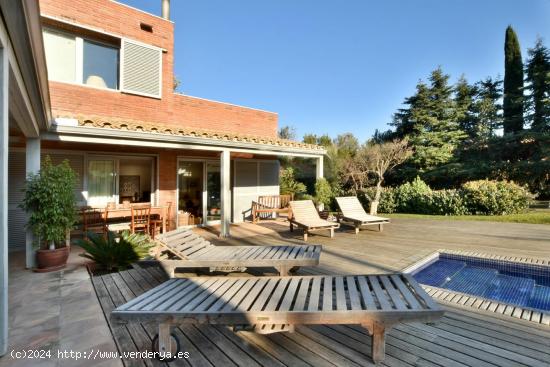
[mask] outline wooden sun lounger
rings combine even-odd
[[[317,276],[271,277],[202,277],[171,279],[112,311],[111,320],[118,323],[135,322],[154,322],[159,324],[158,346],[154,346],[155,351],[175,353],[180,343],[170,330],[173,325],[190,324],[210,324],[231,325],[236,330],[247,330],[265,334],[275,332],[294,331],[295,325],[323,324],[359,324],[366,328],[372,337],[372,357],[375,362],[383,361],[385,353],[385,333],[394,325],[401,322],[436,322],[443,314],[442,310],[409,274],[388,274],[383,275]]]
[[[374,225],[378,225],[379,231],[383,231],[383,223],[390,223],[390,219],[382,217],[367,214],[356,196],[350,197],[337,197],[336,200],[341,211],[341,216],[339,216],[339,220],[350,222],[354,225],[356,235],[359,231],[361,226]]]
[[[175,268],[198,268],[207,267],[212,270],[231,271],[239,270],[243,272],[246,268],[259,267],[273,267],[277,269],[280,275],[287,275],[292,268],[304,266],[318,266],[322,247],[318,245],[292,245],[270,246],[216,246],[211,243],[189,229],[178,229],[159,236],[156,241],[157,245],[155,257],[170,277],[174,277]]]
[[[290,230],[292,233],[294,225],[303,228],[303,240],[307,242],[309,232],[324,230],[330,230],[330,238],[334,237],[334,229],[339,228],[339,224],[334,222],[328,221],[321,218],[314,205],[312,200],[290,201],[290,209],[291,209],[289,218],[290,226]]]

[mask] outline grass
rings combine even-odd
[[[413,214],[396,213],[392,214],[381,214],[390,218],[405,218],[443,220],[453,220],[476,221],[505,222],[539,224],[550,224],[550,209],[532,209],[525,213],[496,216],[478,215],[467,215],[451,216],[435,215]]]

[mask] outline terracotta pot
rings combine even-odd
[[[59,270],[65,267],[68,259],[69,253],[69,247],[65,246],[54,250],[37,250],[36,256],[37,264],[36,272],[49,272]]]

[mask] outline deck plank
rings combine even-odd
[[[542,317],[535,313],[522,313],[516,317],[505,316],[516,312],[517,308],[485,302],[475,297],[458,296],[449,292],[433,290],[427,293],[463,304],[476,304],[476,309],[454,306],[438,299],[444,306],[446,314],[437,325],[398,324],[386,334],[386,359],[381,366],[451,366],[547,366],[550,355],[550,328],[525,320],[521,317]],[[169,363],[175,366],[197,366],[201,367],[242,365],[275,367],[324,365],[351,366],[374,366],[370,357],[371,339],[366,330],[356,325],[331,325],[297,326],[294,334],[260,335],[249,332],[235,332],[224,326],[188,326],[173,329],[185,350],[190,353],[190,359]],[[335,274],[378,274],[396,271],[426,256],[441,245],[441,239],[467,245],[474,238],[462,232],[462,223],[458,224],[459,231],[437,223],[427,229],[412,225],[392,220],[393,224],[383,232],[365,230],[356,235],[347,228],[337,231],[335,239],[315,237],[323,247],[320,267],[301,267],[299,274],[331,277]],[[333,278],[337,295],[329,304],[338,310],[345,302],[352,307],[375,307],[379,297],[393,303],[396,295],[409,307],[431,301],[431,297],[424,300],[416,293],[406,294],[395,276],[390,276],[391,287],[383,280],[378,291],[360,277]],[[93,283],[105,314],[114,308],[113,298],[119,302],[141,294],[164,282],[168,278],[159,267],[142,266],[111,276],[107,288],[102,278],[94,277]],[[324,290],[320,278],[316,276],[317,282],[307,279],[296,285],[291,279],[282,290],[280,304],[282,308],[295,307],[318,309],[321,294]],[[233,286],[225,290],[223,300],[214,307],[232,308],[232,302],[254,305],[265,290],[265,283],[258,277],[251,277],[244,288],[232,293]],[[141,334],[142,343],[151,338],[156,331],[154,325],[141,324],[141,331],[128,331],[127,326],[111,326],[119,350],[137,350],[134,332]],[[247,237],[247,245],[289,245],[271,232]],[[526,253],[522,255],[500,247],[501,255],[522,258],[537,257],[537,247],[525,243]],[[274,249],[266,246],[239,252],[252,257]],[[306,247],[279,252],[279,258],[312,251]],[[507,232],[509,237],[526,238],[532,235],[532,230],[518,230]],[[478,253],[491,253],[491,249],[465,245],[460,249]],[[151,366],[157,362],[123,360],[126,366]],[[243,245],[236,234],[234,239],[224,240],[223,245]],[[503,238],[501,229],[495,236],[497,245],[508,240]],[[293,234],[289,241],[294,245],[304,244]],[[174,296],[173,302],[188,305],[189,301]],[[271,295],[278,290],[275,283],[270,291]],[[431,237],[439,239],[430,240],[425,234],[429,229]],[[280,234],[288,233],[287,223]],[[215,243],[217,239],[212,236],[206,239]],[[344,298],[339,291],[343,282]],[[249,233],[247,227],[238,235]],[[262,308],[271,302],[268,297]],[[486,227],[477,233],[487,233]],[[433,248],[426,245],[433,242]],[[401,278],[405,285],[408,280]]]

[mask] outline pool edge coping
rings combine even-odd
[[[550,312],[541,311],[531,308],[518,306],[468,294],[428,285],[420,284],[425,291],[432,297],[440,301],[467,308],[495,313],[495,314],[507,316],[545,326],[550,326]],[[484,259],[504,261],[520,264],[540,266],[550,268],[550,262],[547,260],[524,257],[520,257],[496,255],[469,251],[438,249],[423,258],[404,268],[402,272],[407,273],[411,273],[428,265],[438,258],[441,253],[479,258]]]

